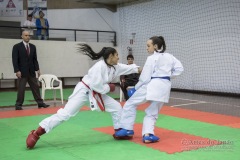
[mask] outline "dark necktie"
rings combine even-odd
[[[29,47],[30,46],[26,45],[27,54],[29,57],[30,52]]]

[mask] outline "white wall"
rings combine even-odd
[[[48,10],[48,12],[47,16],[51,27],[54,28],[58,28],[77,29],[96,30],[113,31],[112,27],[113,25],[113,14],[112,12],[107,10],[108,9],[70,9],[72,10],[67,9],[63,10]]]
[[[66,41],[68,42],[60,41],[45,41],[31,40],[30,44],[31,43],[35,44],[37,49],[37,54],[40,70],[42,74],[53,74],[59,77],[82,77],[87,74],[88,69],[97,61],[92,61],[89,57],[78,52],[77,47],[80,42],[74,42]],[[1,50],[0,59],[0,75],[1,75],[0,79],[15,79],[16,77],[14,73],[12,62],[12,46],[22,41],[15,39],[0,39],[0,46]],[[93,49],[95,51],[100,51],[104,47],[113,47],[112,43],[97,43],[91,42],[93,43],[88,43]]]
[[[48,10],[48,14],[47,14],[51,29],[52,28],[57,28],[76,29],[91,30],[110,31],[114,31],[112,27],[113,25],[113,20],[112,15],[114,14],[106,9],[74,9],[68,10],[70,9],[66,9],[64,10]],[[51,38],[52,37],[63,37],[67,34],[67,40],[73,40],[74,35],[73,37],[74,32],[66,31],[50,31]],[[96,33],[85,33],[87,32],[79,33],[78,31],[78,37],[80,37],[82,42],[83,41],[93,41],[94,38],[96,38]]]

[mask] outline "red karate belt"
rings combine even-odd
[[[92,94],[93,92],[93,95],[94,99],[95,98],[100,109],[100,110],[104,112],[105,110],[105,106],[103,101],[102,98],[101,94],[93,90]],[[86,87],[90,89],[90,88],[86,83],[85,84],[83,80],[82,82]],[[96,96],[97,94],[100,99],[101,101],[100,103],[99,99],[97,99]]]

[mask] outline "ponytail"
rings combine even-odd
[[[105,50],[105,46],[99,53],[95,53],[89,45],[85,44],[78,44],[79,46],[78,51],[82,52],[83,54],[88,56],[93,60],[97,60],[101,57],[102,57]]]
[[[114,48],[110,47],[103,47],[101,51],[99,53],[95,53],[89,45],[85,44],[77,44],[79,45],[78,50],[80,52],[85,55],[89,56],[92,60],[97,60],[101,58],[102,56],[104,60],[107,65],[111,66],[113,65],[108,64],[106,60],[107,60],[110,54],[114,55],[117,51]]]
[[[158,49],[158,50],[162,48],[162,51],[161,49],[160,53],[164,53],[166,49],[166,45],[165,42],[164,37],[160,36],[156,37],[158,36],[153,36],[155,37],[151,37],[150,40],[152,40],[153,45],[157,45]]]
[[[157,37],[162,41],[162,51],[161,49],[160,53],[164,53],[166,49],[166,46],[164,38],[161,36]],[[159,50],[161,48],[160,46]]]

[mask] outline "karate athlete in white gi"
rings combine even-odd
[[[120,138],[126,136],[132,137],[134,134],[133,128],[136,115],[136,109],[138,105],[144,103],[148,101],[150,104],[145,111],[146,114],[144,118],[143,123],[142,134],[144,143],[151,143],[159,141],[158,137],[154,135],[154,129],[156,121],[158,117],[159,112],[164,103],[167,103],[169,100],[171,87],[171,83],[170,78],[179,75],[183,72],[183,67],[180,61],[176,59],[173,55],[164,52],[166,48],[165,42],[163,37],[154,36],[150,38],[147,42],[147,51],[151,54],[147,59],[144,66],[138,82],[133,89],[128,93],[135,92],[124,105],[122,115],[121,114],[120,127],[123,128],[115,133],[115,137]]]
[[[54,128],[59,125],[63,122],[76,115],[79,111],[82,106],[88,101],[90,101],[90,109],[94,110],[110,112],[111,116],[112,116],[113,126],[115,130],[119,129],[119,120],[121,115],[122,109],[121,104],[106,94],[110,91],[114,91],[116,85],[110,84],[114,78],[115,79],[121,75],[136,73],[138,73],[142,70],[138,66],[134,65],[129,65],[118,63],[119,58],[117,52],[114,48],[108,47],[104,47],[99,53],[95,53],[89,45],[85,44],[80,44],[79,50],[84,54],[89,56],[92,60],[96,60],[102,57],[104,58],[98,62],[92,67],[89,69],[88,74],[83,77],[82,81],[77,84],[72,94],[69,98],[67,103],[64,108],[58,109],[57,113],[41,121],[37,130],[32,130],[28,136],[26,142],[29,149],[33,148],[42,134],[50,132]]]

